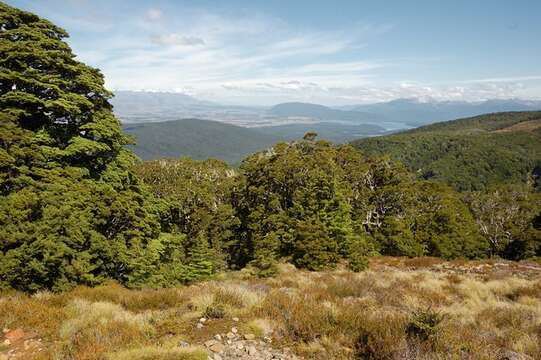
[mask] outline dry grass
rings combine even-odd
[[[509,350],[541,360],[541,266],[533,263],[517,263],[502,261],[460,261],[446,262],[432,258],[407,259],[401,258],[374,258],[368,271],[357,273],[340,270],[329,272],[312,272],[300,271],[286,265],[280,266],[281,273],[273,279],[254,279],[241,272],[222,274],[219,279],[187,287],[157,290],[128,290],[114,283],[94,288],[81,287],[64,294],[40,293],[30,296],[12,292],[0,294],[0,328],[20,328],[43,339],[45,350],[38,354],[28,354],[27,359],[205,359],[207,353],[198,346],[218,333],[225,333],[234,325],[243,333],[251,333],[260,338],[270,337],[276,346],[288,346],[305,359],[499,359]],[[200,330],[195,326],[202,315],[210,318]],[[196,347],[179,348],[180,339]]]

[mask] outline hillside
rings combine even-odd
[[[370,123],[385,120],[385,116],[359,111],[349,111],[330,108],[322,105],[316,104],[296,102],[277,104],[268,110],[267,112],[275,116],[288,117],[303,117],[320,120],[321,121],[338,121],[360,123]]]
[[[187,156],[196,159],[217,158],[232,163],[236,163],[249,154],[263,149],[277,142],[279,138],[269,134],[261,133],[255,130],[219,122],[195,119],[184,119],[180,120],[152,123],[124,124],[124,131],[136,137],[136,145],[132,148],[138,156],[146,160],[160,158]]]
[[[366,154],[388,154],[393,158],[402,162],[412,171],[416,172],[423,178],[446,181],[459,190],[478,190],[499,182],[525,182],[530,175],[539,176],[541,169],[541,112],[505,112],[485,115],[434,124],[392,135],[356,140],[351,143]]]

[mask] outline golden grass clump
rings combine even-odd
[[[75,358],[84,359],[84,354],[88,354],[88,359],[94,358],[94,354],[103,353],[130,345],[139,345],[144,344],[152,337],[154,330],[150,324],[146,315],[130,313],[119,305],[108,302],[90,302],[86,300],[75,300],[68,305],[68,319],[60,326],[59,337],[62,342],[62,352]]]
[[[174,348],[167,348],[155,346],[146,346],[107,354],[107,359],[110,360],[207,360],[209,357],[209,353],[200,347]]]
[[[180,288],[130,290],[112,282],[93,288],[79,287],[65,293],[40,292],[30,296],[15,292],[0,292],[0,327],[12,329],[18,328],[43,339],[43,349],[38,359],[77,359],[86,360],[109,359],[131,360],[164,359],[205,359],[208,355],[200,346],[217,334],[226,334],[235,326],[241,334],[253,334],[260,340],[270,340],[275,348],[289,347],[299,356],[308,359],[497,359],[511,352],[541,360],[541,265],[497,261],[444,261],[433,259],[376,258],[371,260],[371,269],[360,273],[338,270],[322,272],[300,271],[289,265],[280,265],[277,277],[263,279],[251,277],[244,271],[220,274],[216,279]],[[182,340],[191,345],[182,348],[177,345]],[[205,317],[204,326],[198,325],[201,317]],[[11,349],[0,347],[0,353],[5,353]]]

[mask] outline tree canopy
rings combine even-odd
[[[108,100],[112,94],[105,89],[102,73],[78,61],[65,41],[67,34],[64,30],[37,16],[0,3],[0,104],[0,283],[27,290],[43,287],[62,289],[77,283],[93,284],[109,277],[129,283],[145,273],[139,260],[146,255],[148,244],[159,232],[158,222],[146,207],[146,196],[131,169],[135,157],[124,147],[130,141],[122,134],[119,121],[115,118]]]

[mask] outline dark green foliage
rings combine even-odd
[[[219,319],[224,318],[225,314],[226,314],[225,309],[223,305],[218,303],[212,303],[212,304],[206,307],[202,315],[203,317],[211,319]]]
[[[341,176],[342,171],[337,165],[335,159],[337,148],[326,142],[315,142],[311,139],[289,144],[279,144],[266,152],[255,154],[244,161],[241,167],[244,177],[245,184],[241,191],[238,213],[242,216],[242,246],[253,249],[253,253],[240,260],[241,265],[253,259],[269,258],[274,259],[287,258],[298,266],[316,270],[334,266],[352,233],[349,205],[345,193],[348,189]]]
[[[377,254],[411,256],[438,256],[446,258],[485,256],[488,246],[486,241],[480,234],[468,208],[453,189],[440,184],[415,180],[400,166],[385,158],[366,158],[350,146],[334,146],[327,142],[315,141],[311,138],[288,144],[279,144],[267,151],[248,158],[240,167],[245,181],[240,190],[237,212],[242,223],[240,235],[242,247],[253,250],[240,259],[240,266],[252,261],[252,265],[269,267],[272,259],[286,259],[299,267],[316,270],[332,267],[343,258],[352,270],[359,271],[366,267],[366,256]]]
[[[158,236],[158,223],[147,206],[147,197],[130,169],[135,158],[123,147],[130,141],[122,134],[119,122],[113,115],[108,100],[111,94],[103,88],[103,77],[98,70],[78,62],[65,42],[66,32],[43,19],[0,3],[0,110],[0,285],[26,290],[36,290],[43,287],[59,290],[81,283],[93,285],[109,278],[133,284],[143,281],[151,271],[146,259],[152,249],[148,244]]]
[[[524,183],[533,175],[538,173],[537,169],[541,160],[541,112],[518,112],[485,115],[431,125],[393,135],[357,140],[352,145],[369,155],[389,154],[393,159],[401,162],[421,178],[446,182],[461,191],[474,190],[483,190],[488,186],[502,182]]]
[[[234,248],[237,244],[235,240],[235,234],[239,221],[232,206],[232,193],[237,185],[237,179],[234,171],[221,161],[216,160],[198,161],[185,158],[176,160],[162,160],[143,163],[136,168],[136,172],[144,182],[148,184],[156,199],[156,205],[157,211],[160,215],[162,231],[174,234],[182,234],[186,237],[182,244],[183,261],[186,265],[177,275],[179,280],[190,281],[204,278],[232,263]]]
[[[406,328],[408,336],[417,338],[423,341],[428,340],[433,337],[437,334],[439,324],[440,324],[444,317],[443,315],[429,308],[425,310],[420,310],[412,314],[412,318]]]

